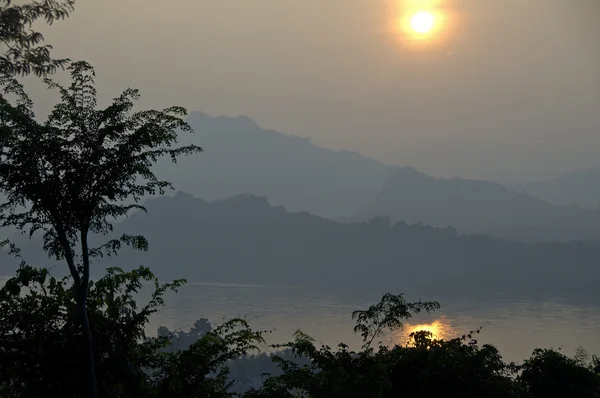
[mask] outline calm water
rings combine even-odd
[[[571,356],[580,345],[590,353],[600,354],[600,301],[596,299],[577,300],[552,297],[538,298],[505,295],[462,297],[458,293],[440,295],[435,294],[424,297],[406,294],[409,301],[435,299],[441,303],[443,309],[433,314],[418,315],[406,323],[405,330],[386,337],[382,341],[406,344],[410,331],[428,329],[440,338],[450,338],[460,336],[483,325],[482,332],[477,336],[479,343],[491,343],[498,347],[506,361],[520,361],[528,357],[534,348],[562,348],[563,352]],[[255,329],[272,331],[267,340],[268,344],[289,342],[294,332],[299,329],[315,338],[317,342],[334,346],[343,341],[353,348],[360,347],[360,338],[353,333],[352,311],[365,308],[379,301],[381,295],[359,291],[343,293],[296,287],[189,283],[177,293],[166,294],[166,306],[152,318],[147,331],[153,336],[159,326],[166,326],[172,330],[180,328],[186,330],[200,317],[208,318],[214,325],[233,317],[246,317]],[[145,292],[140,295],[140,303],[147,297]],[[7,279],[0,277],[0,287]]]
[[[294,287],[211,284],[197,284],[191,283],[182,288],[178,294],[168,294],[166,307],[152,319],[148,332],[154,333],[158,326],[188,329],[198,317],[208,318],[214,324],[231,317],[246,317],[255,329],[272,330],[267,343],[280,343],[289,341],[295,331],[299,329],[312,336],[318,341],[333,346],[343,341],[358,349],[361,340],[352,331],[354,324],[351,318],[352,310],[365,308],[379,301],[381,295],[362,293],[338,293]],[[481,333],[477,336],[480,343],[491,343],[498,347],[507,361],[520,361],[529,356],[534,348],[560,348],[570,356],[580,345],[590,353],[600,354],[600,303],[596,300],[580,300],[576,302],[557,298],[531,298],[504,296],[469,298],[453,295],[422,298],[439,300],[443,308],[434,314],[417,315],[407,323],[404,332],[398,332],[384,340],[404,344],[408,339],[408,334],[415,329],[428,329],[441,338],[457,337],[484,325]],[[407,299],[416,300],[421,298],[407,294]]]

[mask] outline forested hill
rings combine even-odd
[[[116,261],[121,264],[147,262],[160,274],[166,277],[184,277],[197,281],[340,285],[390,287],[410,281],[431,284],[455,283],[459,286],[488,283],[491,289],[501,290],[504,285],[521,286],[536,290],[592,286],[600,281],[600,245],[579,243],[542,243],[532,244],[513,242],[482,236],[459,236],[453,228],[437,229],[424,225],[391,224],[385,218],[366,223],[342,224],[305,213],[290,213],[281,207],[271,207],[265,198],[244,195],[210,203],[179,192],[174,198],[160,198],[148,202],[149,214],[137,213],[118,226],[117,233],[144,233],[152,243],[150,253],[121,256]]]
[[[591,243],[522,243],[482,236],[459,236],[452,227],[439,229],[421,225],[393,224],[382,218],[365,223],[340,223],[304,213],[289,213],[284,208],[271,206],[265,198],[243,195],[220,201],[208,202],[183,193],[147,201],[148,213],[136,213],[115,227],[115,235],[143,233],[150,240],[150,251],[146,253],[133,253],[125,251],[118,257],[103,260],[105,265],[110,264],[131,268],[141,264],[148,265],[162,278],[186,278],[191,281],[245,283],[274,283],[296,285],[312,285],[336,288],[396,290],[408,285],[457,289],[483,289],[489,292],[502,292],[506,289],[523,289],[529,292],[554,294],[560,291],[595,291],[600,281],[600,245]]]

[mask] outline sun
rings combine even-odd
[[[435,22],[435,18],[433,14],[429,12],[425,11],[419,11],[412,15],[410,21],[410,25],[413,31],[420,34],[425,34],[429,32],[433,29]]]
[[[411,51],[421,52],[438,56],[444,56],[450,53],[449,48],[457,30],[458,23],[461,19],[456,10],[451,7],[452,0],[389,0],[389,17],[386,30],[394,37],[400,46]]]

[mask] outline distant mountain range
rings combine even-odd
[[[194,143],[202,146],[205,151],[198,156],[181,159],[175,166],[166,161],[157,165],[158,174],[174,182],[176,187],[208,200],[222,199],[238,194],[249,193],[268,197],[271,203],[284,206],[292,211],[305,211],[327,217],[347,216],[356,214],[373,201],[379,191],[394,169],[374,160],[349,151],[336,151],[319,147],[305,138],[284,135],[275,131],[262,129],[251,119],[244,116],[232,118],[223,116],[214,118],[200,112],[193,112],[187,120],[196,132],[191,135],[183,134],[180,142],[184,144]]]
[[[374,202],[355,219],[366,220],[378,216],[389,216],[394,221],[418,222],[435,226],[453,225],[462,232],[481,233],[523,240],[561,240],[594,239],[600,238],[600,211],[594,211],[573,205],[569,206],[554,205],[530,194],[508,189],[501,185],[493,182],[455,178],[451,179],[434,178],[412,168],[403,168],[397,170],[386,183]]]
[[[160,175],[174,182],[177,188],[209,200],[223,199],[239,194],[248,193],[266,197],[275,205],[282,205],[291,211],[303,211],[336,220],[363,221],[375,216],[389,216],[395,221],[404,220],[410,223],[420,222],[436,226],[453,225],[461,232],[487,233],[511,239],[528,240],[571,240],[600,238],[600,213],[579,208],[554,205],[529,194],[512,191],[497,183],[477,180],[432,178],[414,169],[386,165],[353,152],[335,151],[317,146],[308,139],[292,136],[261,128],[248,117],[212,117],[200,112],[193,112],[188,120],[196,133],[192,135],[182,135],[182,143],[196,143],[206,148],[201,155],[183,159],[176,165],[166,162],[160,163],[157,169]]]
[[[577,204],[583,207],[596,210],[600,208],[600,169],[587,169],[573,171],[545,181],[514,184],[515,188],[526,191],[555,204],[564,205]]]
[[[118,265],[128,269],[142,264],[150,266],[161,279],[185,277],[192,281],[236,283],[307,285],[323,288],[373,289],[379,291],[398,291],[419,287],[427,291],[443,289],[455,291],[481,290],[491,294],[518,288],[527,293],[554,292],[596,292],[600,277],[600,243],[533,243],[513,242],[485,236],[460,236],[454,228],[440,228],[402,223],[392,224],[382,218],[366,223],[341,223],[304,213],[291,213],[280,207],[271,206],[266,199],[250,195],[239,195],[226,200],[210,202],[195,198],[188,194],[179,193],[173,197],[154,199],[147,202],[148,213],[136,213],[115,227],[115,233],[143,233],[150,241],[150,252],[138,253],[125,250],[120,256],[103,260],[93,266],[96,274],[106,265]],[[34,264],[51,265],[55,263],[30,249],[40,245],[31,241],[26,258]],[[56,269],[65,272],[66,266],[61,263]],[[0,264],[8,264],[7,258],[0,258]]]
[[[200,112],[193,112],[187,120],[196,132],[192,135],[181,134],[181,144],[196,143],[206,150],[198,156],[183,158],[175,165],[167,161],[160,162],[156,168],[158,175],[174,182],[176,188],[211,201],[222,199],[245,193],[267,197],[270,203],[283,206],[291,212],[303,211],[338,221],[367,221],[374,217],[387,216],[394,222],[403,221],[443,227],[449,225],[457,228],[460,233],[483,233],[498,237],[522,241],[600,239],[600,212],[574,206],[561,206],[548,202],[592,204],[596,193],[600,194],[600,170],[592,170],[573,173],[548,181],[510,190],[500,184],[478,180],[433,178],[411,167],[388,166],[354,152],[325,149],[314,144],[309,139],[285,135],[275,131],[262,129],[248,117],[212,117]],[[543,200],[531,194],[517,191],[525,189],[548,200]]]

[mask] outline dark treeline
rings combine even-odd
[[[348,224],[335,222],[305,213],[288,213],[283,208],[270,206],[266,199],[245,195],[210,203],[181,193],[172,198],[162,198],[147,202],[149,213],[137,213],[115,228],[118,232],[143,233],[152,241],[161,243],[160,247],[151,247],[148,253],[124,254],[111,262],[121,265],[136,263],[151,264],[158,276],[172,278],[180,275],[192,280],[266,283],[323,284],[330,286],[350,286],[395,288],[400,281],[433,284],[454,283],[458,286],[486,285],[485,289],[523,288],[531,291],[576,288],[580,291],[595,287],[600,280],[597,264],[600,259],[600,245],[593,243],[518,243],[482,236],[459,236],[454,228],[434,228],[423,225],[392,224],[383,217],[370,222]]]
[[[600,280],[597,264],[600,259],[600,245],[595,243],[570,242],[518,243],[479,235],[461,236],[453,227],[435,228],[419,224],[391,223],[383,217],[368,222],[347,224],[331,221],[305,213],[288,213],[283,208],[270,206],[266,199],[245,195],[210,203],[179,192],[175,197],[152,200],[147,203],[148,213],[136,213],[115,228],[118,233],[143,233],[153,242],[162,242],[145,253],[124,252],[120,257],[110,259],[110,263],[122,266],[139,263],[150,264],[159,276],[169,278],[182,276],[192,280],[253,283],[323,284],[334,287],[353,286],[387,288],[395,288],[400,281],[426,285],[482,286],[487,290],[524,289],[533,292],[552,289],[561,290],[593,291]]]
[[[127,268],[132,264],[147,264],[162,278],[184,277],[196,281],[247,283],[272,283],[321,285],[340,288],[360,288],[394,289],[401,283],[427,287],[431,290],[444,288],[495,291],[519,290],[531,293],[552,291],[582,294],[595,292],[600,276],[597,265],[600,260],[600,243],[569,242],[521,243],[479,235],[461,236],[453,227],[435,228],[419,224],[411,225],[402,222],[393,224],[383,217],[362,223],[340,223],[303,213],[288,213],[283,208],[270,206],[266,199],[245,195],[210,203],[179,192],[175,197],[154,199],[147,202],[148,213],[137,212],[115,227],[115,237],[123,233],[144,234],[152,243],[148,252],[123,251],[119,257],[100,260],[99,264],[116,265]],[[24,241],[21,247],[30,247],[23,253],[32,253],[28,260],[32,264],[46,265],[52,262],[40,252],[37,257],[33,255],[37,243]]]

